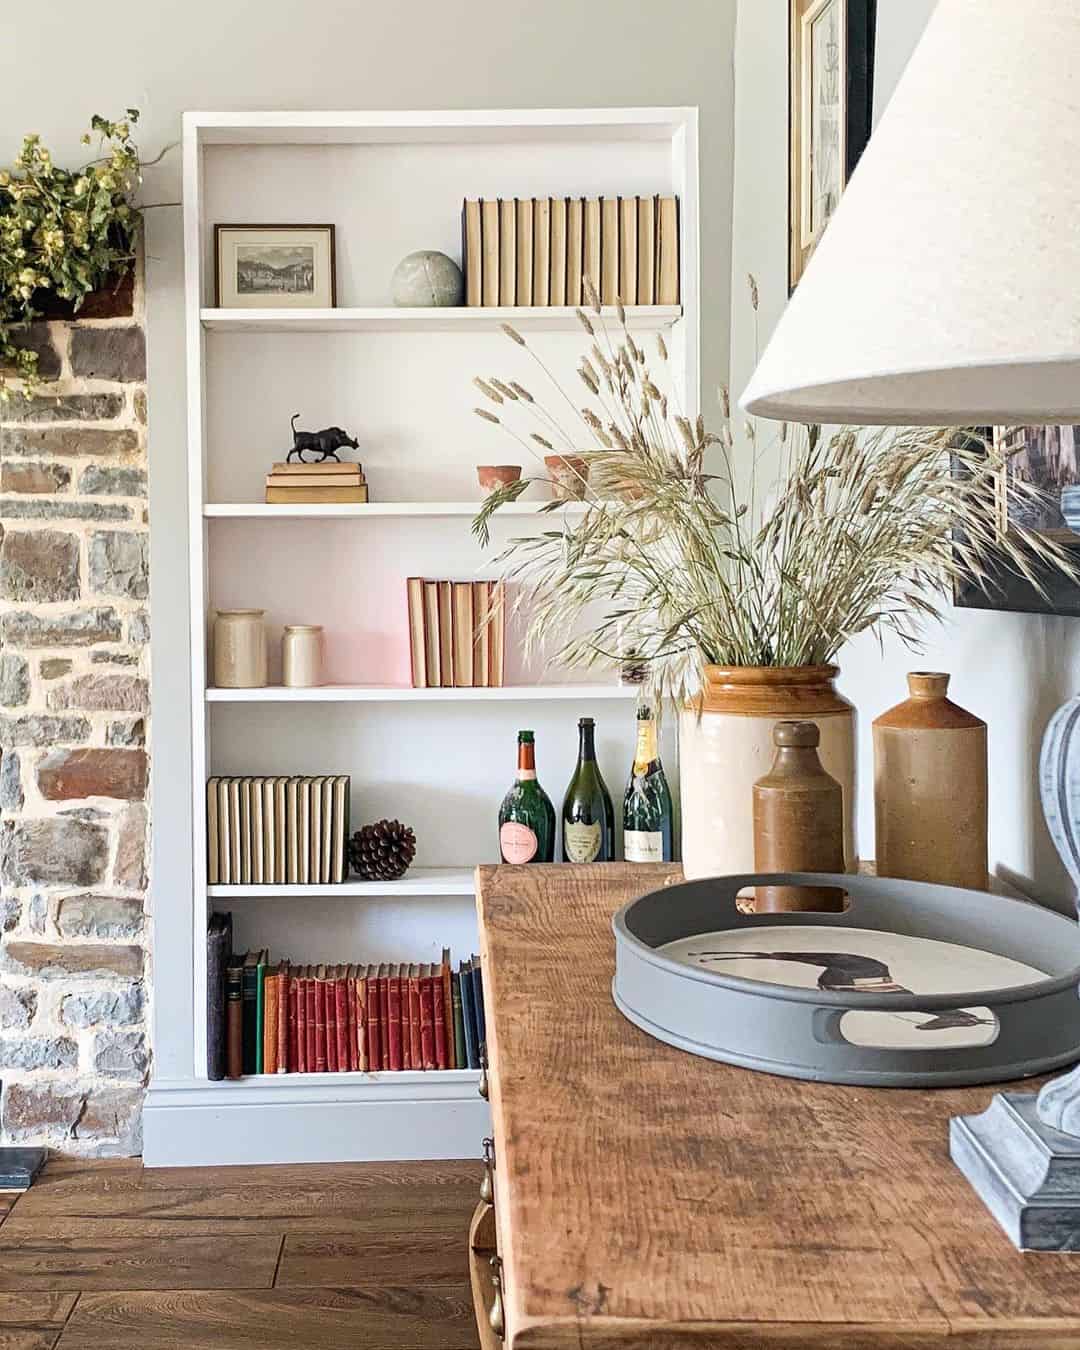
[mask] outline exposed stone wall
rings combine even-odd
[[[149,650],[145,355],[141,285],[94,296],[78,320],[41,322],[28,340],[39,352],[39,371],[49,380],[37,397],[0,406],[0,1105],[0,1140],[41,1143],[81,1155],[138,1153],[142,1091],[149,1070],[147,925]]]

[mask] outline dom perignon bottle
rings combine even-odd
[[[643,702],[637,710],[637,744],[634,761],[623,804],[624,855],[627,862],[668,862],[673,860],[673,813],[671,793],[659,758],[656,725],[651,706]]]
[[[554,861],[555,829],[555,815],[553,805],[536,778],[534,734],[531,730],[521,730],[518,735],[518,767],[516,781],[504,798],[499,814],[499,841],[502,861],[513,864],[548,863]]]
[[[593,718],[582,718],[579,722],[579,754],[576,768],[565,795],[562,812],[563,845],[562,857],[565,862],[585,863],[614,861],[615,851],[615,828],[612,802],[596,761]]]

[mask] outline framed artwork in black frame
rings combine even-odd
[[[1074,552],[1080,564],[1080,466],[1080,426],[1052,425],[1002,428],[982,427],[979,433],[1007,452],[1007,469],[995,478],[995,515],[1002,532],[1016,525],[1047,535]],[[954,586],[954,602],[957,607],[1080,617],[1080,587],[1054,569],[1046,569],[1039,575],[1045,594],[1025,579],[1004,568],[995,569],[991,561],[989,581],[983,585],[967,582]],[[1037,504],[1010,491],[1010,482],[1020,478],[1040,488],[1043,500]]]
[[[789,0],[789,291],[795,288],[870,137],[872,123],[876,0]]]

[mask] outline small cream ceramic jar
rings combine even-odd
[[[282,640],[282,656],[283,684],[288,687],[312,687],[322,684],[322,627],[315,625],[288,625],[284,629]]]
[[[266,634],[263,620],[265,611],[257,609],[217,610],[213,631],[213,669],[215,686],[226,688],[249,688],[266,686],[267,681],[267,651]]]

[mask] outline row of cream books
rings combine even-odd
[[[679,231],[678,199],[674,196],[612,197],[589,198],[477,199],[463,203],[462,245],[467,306],[577,306],[589,300],[588,281],[603,304],[648,305],[676,305],[680,303]]]
[[[416,688],[439,687],[501,687],[504,682],[505,648],[505,586],[504,582],[433,580],[413,576],[407,579],[407,592],[412,686]]]
[[[341,883],[347,879],[346,851],[349,834],[350,779],[349,775],[322,775],[314,776],[249,776],[211,777],[207,784],[208,885],[308,884]]]

